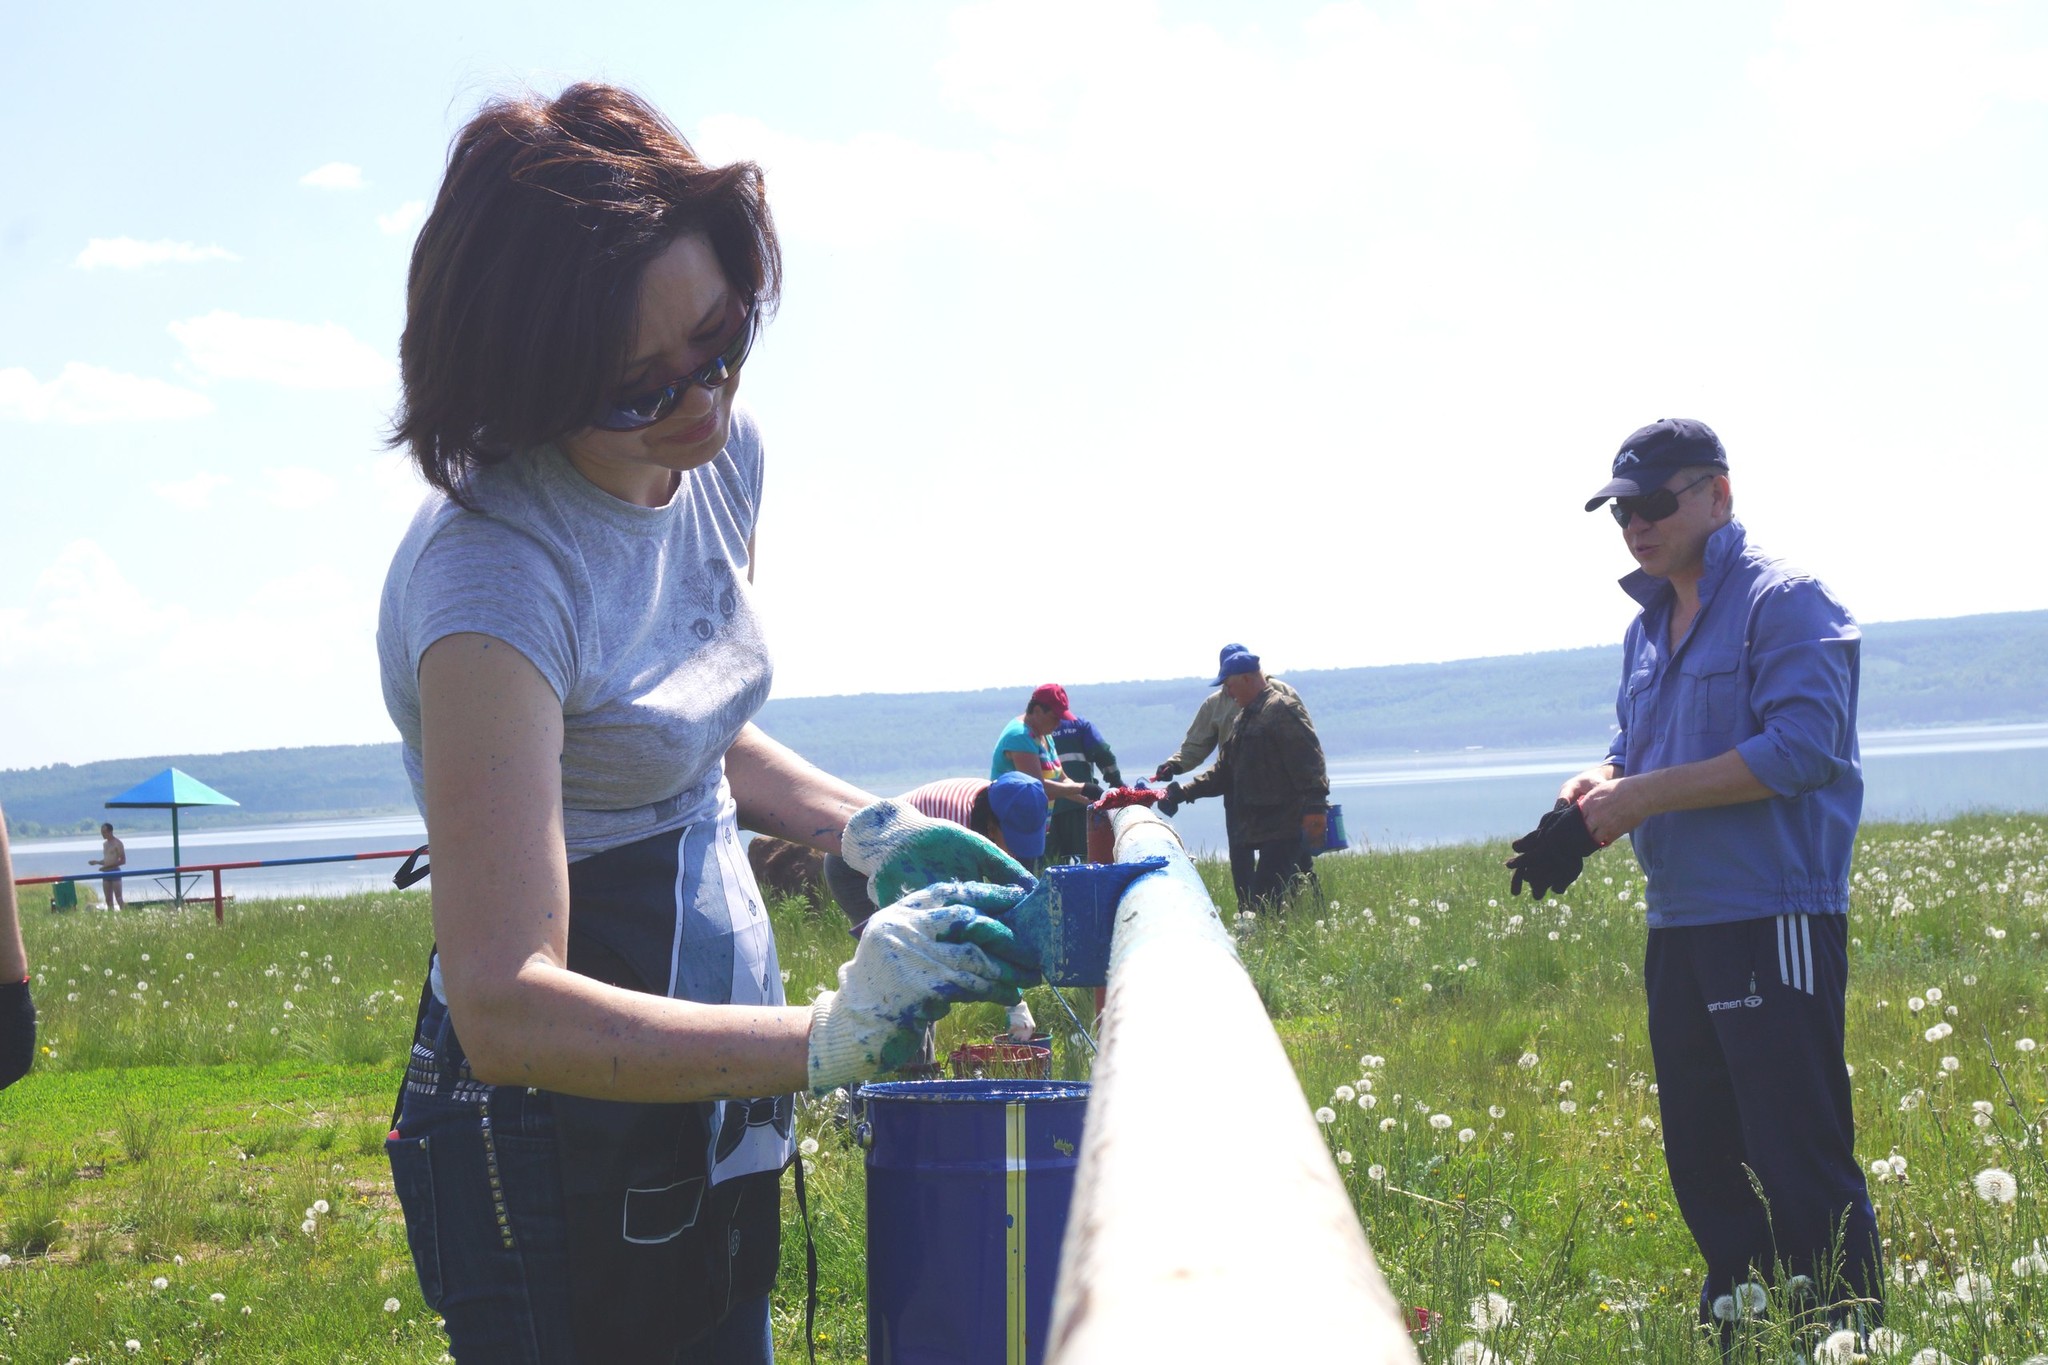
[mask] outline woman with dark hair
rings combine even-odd
[[[384,691],[432,844],[435,951],[388,1150],[420,1284],[460,1360],[746,1362],[772,1359],[767,1300],[778,1262],[780,1170],[792,1160],[792,1091],[826,1092],[895,1066],[954,999],[1013,1001],[1034,973],[998,915],[1030,878],[987,840],[869,795],[813,767],[750,723],[769,691],[771,664],[749,597],[764,466],[758,428],[734,403],[738,375],[780,286],[779,252],[756,166],[707,167],[655,110],[623,90],[586,83],[556,97],[493,101],[460,132],[412,259],[396,434],[433,487],[396,553],[383,594],[378,635]],[[805,1008],[785,1005],[772,932],[738,839],[739,823],[844,857],[879,906],[833,990]]]

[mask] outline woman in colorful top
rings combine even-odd
[[[461,131],[411,262],[397,434],[433,488],[396,553],[381,602],[379,641],[385,697],[432,843],[436,943],[389,1153],[421,1286],[462,1361],[768,1361],[768,1297],[778,1262],[780,1170],[791,1161],[792,1091],[825,1092],[892,1067],[954,999],[1014,1000],[1031,975],[993,911],[1014,903],[1028,874],[985,841],[822,773],[750,724],[770,689],[771,665],[750,597],[764,465],[759,428],[734,402],[738,373],[779,292],[780,256],[756,166],[706,166],[658,112],[623,90],[578,84],[556,97],[493,101]],[[806,1007],[785,1005],[772,931],[738,842],[739,822],[844,856],[881,906],[833,990]]]

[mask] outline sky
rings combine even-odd
[[[406,260],[454,132],[491,95],[604,78],[649,96],[709,160],[759,162],[786,253],[785,297],[741,381],[769,450],[755,584],[785,696],[1068,684],[1084,714],[1087,682],[1201,674],[1226,640],[1249,643],[1275,672],[1479,656],[1615,642],[1633,608],[1613,582],[1632,566],[1609,519],[1581,511],[1627,432],[1662,415],[1708,420],[1728,445],[1738,513],[1756,540],[1818,572],[1866,622],[2048,607],[2037,521],[2048,492],[2048,7],[2014,0],[1717,0],[1713,3],[1438,0],[1368,3],[535,3],[6,5],[0,104],[0,766],[394,738],[378,689],[373,630],[382,577],[424,485],[383,441],[394,406]]]

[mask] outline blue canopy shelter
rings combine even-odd
[[[104,803],[107,808],[168,808],[171,812],[174,868],[182,865],[178,824],[179,808],[199,806],[238,806],[239,802],[222,794],[175,767],[170,767]],[[182,905],[182,879],[173,874],[173,898]]]

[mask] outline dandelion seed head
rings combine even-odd
[[[1978,1172],[1973,1178],[1972,1184],[1978,1197],[1986,1203],[2003,1206],[2012,1204],[2017,1198],[2018,1188],[2016,1180],[2012,1173],[2000,1167],[1989,1167]]]
[[[400,1301],[395,1297],[386,1298],[382,1309],[388,1314],[394,1314],[398,1312],[400,1307]]]
[[[1429,1119],[1430,1126],[1434,1129],[1440,1131],[1449,1129],[1454,1122],[1449,1115],[1444,1113],[1435,1113]]]
[[[1314,1116],[1317,1123],[1321,1125],[1328,1125],[1334,1122],[1336,1116],[1334,1110],[1326,1105],[1317,1109]]]
[[[1489,1106],[1488,1112],[1490,1119],[1499,1120],[1505,1117],[1506,1110],[1503,1106],[1497,1104]]]
[[[1348,1166],[1353,1163],[1353,1157],[1351,1152],[1347,1150],[1339,1150],[1336,1154],[1336,1159],[1339,1165]]]
[[[167,1289],[169,1284],[168,1278],[163,1276],[159,1276],[152,1279],[151,1284],[154,1289],[160,1291]]]

